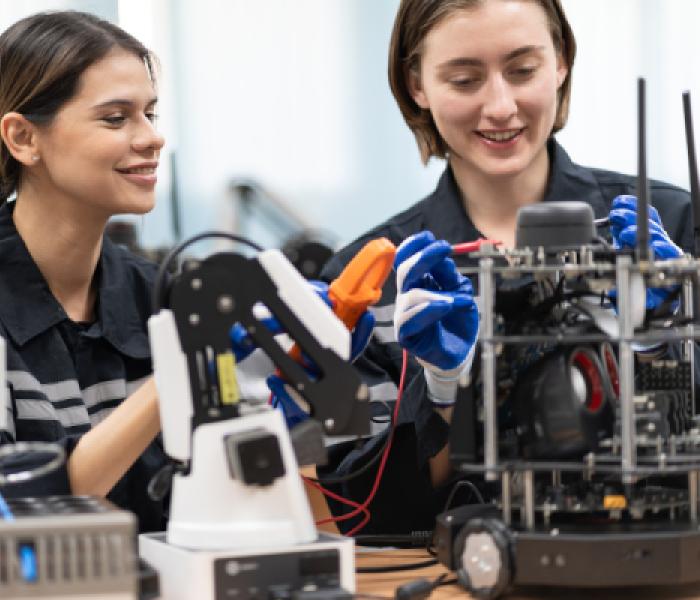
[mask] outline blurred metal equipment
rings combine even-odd
[[[4,598],[72,598],[137,599],[137,561],[134,540],[136,530],[134,517],[126,511],[116,509],[104,500],[90,497],[56,496],[44,498],[8,499],[8,505],[14,516],[13,520],[0,520],[0,596]]]
[[[229,185],[234,203],[235,219],[234,227],[235,232],[258,240],[262,232],[270,241],[263,245],[279,247],[292,264],[308,279],[319,278],[322,267],[333,254],[337,241],[331,233],[314,228],[308,220],[288,203],[269,191],[256,180],[248,178],[234,178]]]

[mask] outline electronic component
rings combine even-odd
[[[597,236],[591,207],[576,202],[546,203],[520,209],[515,250],[479,249],[479,267],[461,270],[477,278],[481,297],[481,368],[470,385],[462,381],[451,423],[450,450],[453,467],[465,474],[474,474],[496,489],[490,504],[458,506],[438,516],[435,541],[440,562],[457,573],[460,583],[476,598],[497,598],[513,585],[596,587],[682,584],[700,581],[696,564],[700,549],[700,428],[693,368],[700,324],[700,260],[687,255],[658,261],[648,252],[648,229],[640,226],[637,251],[613,248]],[[640,165],[637,221],[646,223],[648,195],[644,147],[644,83],[639,81]],[[659,316],[645,311],[646,288],[668,288],[681,308]],[[690,126],[689,99],[684,96],[695,215],[700,215],[700,194]],[[700,227],[694,223],[696,249],[700,248]],[[654,359],[639,349],[653,350]]]
[[[317,540],[302,544],[253,546],[240,550],[195,550],[168,544],[163,533],[141,535],[139,539],[139,552],[161,575],[162,595],[169,600],[190,600],[197,598],[216,600],[268,600],[272,598],[291,599],[296,592],[317,592],[321,598],[325,590],[332,592],[341,588],[354,592],[354,545],[352,539],[320,533]]]
[[[135,517],[129,512],[117,509],[107,502],[93,497],[69,496],[8,499],[7,503],[14,518],[10,520],[0,520],[0,598],[69,598],[74,599],[99,597],[105,599],[125,600],[137,598],[139,572],[134,539],[136,532]]]

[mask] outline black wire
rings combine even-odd
[[[456,493],[459,488],[464,487],[469,487],[473,494],[477,499],[480,504],[485,504],[485,501],[481,493],[477,487],[474,483],[468,480],[461,480],[456,482],[451,491],[448,497],[444,507],[443,512],[446,512],[450,507]]]
[[[388,421],[389,427],[385,430],[387,433],[385,441],[370,460],[357,470],[342,476],[335,477],[311,478],[307,478],[311,481],[318,484],[323,485],[343,483],[353,479],[363,474],[379,461],[391,438],[391,435],[394,428],[393,418]]]
[[[360,534],[353,537],[357,545],[408,545],[419,548],[423,548],[430,543],[434,535],[433,531],[426,530],[426,531],[415,532],[408,534]]]
[[[203,239],[220,238],[243,244],[248,246],[259,252],[264,251],[264,248],[256,243],[244,237],[226,232],[216,231],[208,231],[196,235],[182,242],[171,249],[162,261],[159,268],[154,285],[154,291],[152,301],[152,311],[155,315],[164,305],[165,300],[164,296],[163,283],[171,263],[185,248]]]
[[[675,289],[671,291],[658,307],[646,312],[645,317],[645,326],[649,325],[650,321],[663,318],[664,317],[668,318],[674,316],[668,312],[672,307],[673,302],[679,299],[682,289],[679,284]]]
[[[412,563],[407,563],[390,566],[366,567],[360,567],[356,568],[356,573],[386,573],[404,571],[430,567],[438,564],[437,559],[430,559],[424,561]]]

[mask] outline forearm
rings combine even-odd
[[[69,458],[67,467],[73,493],[103,496],[107,494],[149,445],[160,430],[160,422],[156,387],[153,378],[149,378],[142,386],[126,399],[106,418],[82,437]]]
[[[429,459],[429,469],[431,482],[434,488],[440,487],[447,482],[451,474],[451,465],[449,459],[449,442],[435,455]],[[437,407],[432,409],[444,419],[450,425],[454,408],[453,406],[443,408]]]
[[[324,494],[317,488],[307,481],[305,481],[304,486],[313,516],[315,522],[317,522],[332,518],[332,515]],[[317,472],[315,466],[308,466],[300,468],[300,473],[302,477],[317,479]],[[322,525],[318,526],[318,530],[332,533],[339,533],[339,529],[335,522],[331,521]]]

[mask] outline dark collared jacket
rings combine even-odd
[[[151,311],[151,290],[157,267],[104,238],[97,271],[98,289],[95,321],[89,324],[72,322],[53,295],[15,227],[12,217],[13,203],[0,205],[0,334],[7,342],[7,374],[9,394],[7,431],[0,430],[0,444],[16,441],[36,441],[59,442],[70,453],[81,436],[99,422],[144,382],[152,370],[146,323]],[[165,525],[163,503],[148,499],[146,489],[151,477],[166,463],[160,440],[155,440],[107,496],[116,504],[137,514],[141,531],[161,530]],[[67,473],[64,469],[14,493],[44,495],[69,492]],[[3,493],[14,494],[9,487]]]
[[[435,490],[429,482],[427,461],[446,445],[449,427],[433,409],[427,397],[422,370],[413,358],[409,358],[406,389],[402,401],[394,442],[380,488],[370,508],[372,519],[362,533],[402,533],[433,529],[435,515],[442,510],[448,489]],[[476,228],[465,211],[463,200],[449,166],[441,177],[435,191],[424,199],[355,240],[331,259],[324,269],[323,278],[329,281],[336,277],[353,256],[370,240],[379,237],[387,237],[398,246],[406,237],[426,229],[451,243],[471,241],[483,236]],[[584,201],[591,205],[596,218],[607,217],[615,196],[636,193],[636,178],[608,171],[583,167],[572,162],[562,147],[552,139],[548,146],[550,161],[550,176],[543,201]],[[365,352],[355,363],[370,387],[370,400],[390,404],[395,400],[402,361],[402,351],[395,338],[393,327],[394,304],[396,295],[395,278],[390,277],[385,284],[380,302],[373,308],[377,321],[373,337]],[[665,228],[674,241],[687,252],[692,252],[692,224],[689,194],[680,188],[658,181],[650,181],[652,204],[658,210]],[[369,460],[383,444],[387,433],[381,433],[360,448],[337,447],[330,466],[323,471],[328,478],[335,469],[335,475],[350,473]],[[374,468],[365,475],[333,488],[342,495],[359,502],[366,498],[374,478]],[[347,530],[357,519],[340,523],[342,530]],[[470,264],[466,258],[458,257],[458,265]],[[345,512],[339,505],[333,504],[333,512]]]

